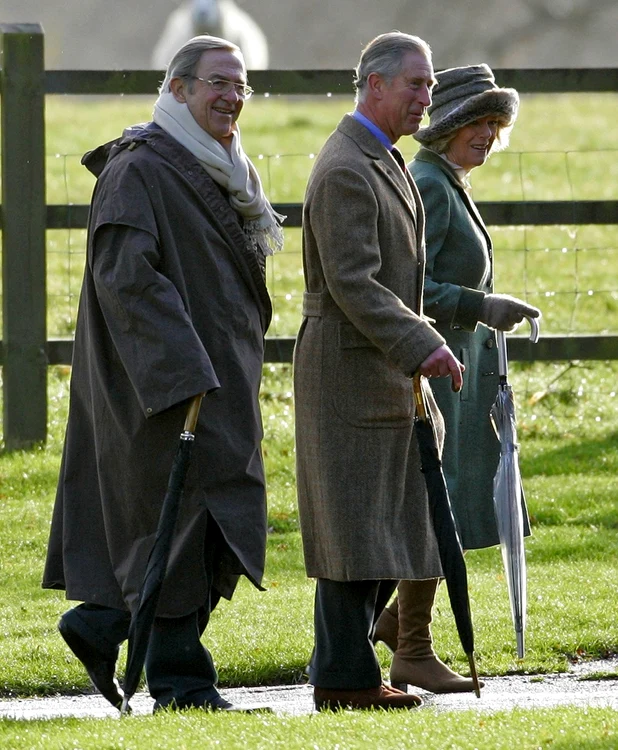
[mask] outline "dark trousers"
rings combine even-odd
[[[315,644],[309,671],[309,681],[315,686],[330,689],[366,689],[379,686],[382,681],[381,672],[373,644],[371,640],[377,619],[396,588],[398,580],[375,580],[342,582],[325,579],[317,579],[314,614]]]
[[[209,614],[203,608],[191,614],[178,618],[156,618],[152,630],[145,662],[145,669],[149,692],[156,702],[156,708],[174,704],[179,707],[200,706],[217,695],[216,687],[217,675],[210,653],[201,643],[200,636],[207,623]],[[125,611],[86,603],[76,607],[65,614],[64,619],[94,650],[110,660],[115,661],[119,647],[128,637],[130,614]]]
[[[213,572],[218,561],[216,552],[223,538],[215,522],[210,524],[205,545],[204,562],[208,580],[209,596],[203,607],[188,615],[176,618],[156,618],[152,630],[145,662],[145,669],[149,692],[155,700],[155,708],[174,704],[178,707],[200,706],[218,695],[216,688],[217,674],[210,652],[201,644],[200,637],[206,628],[211,614],[220,599],[220,594],[213,586]],[[119,646],[127,639],[131,620],[129,612],[89,603],[84,603],[67,612],[63,617],[93,649],[107,659],[116,661]]]

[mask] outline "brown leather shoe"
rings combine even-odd
[[[421,698],[415,695],[406,693],[387,685],[383,684],[378,687],[368,689],[352,690],[331,689],[314,687],[314,701],[317,711],[336,710],[348,708],[364,710],[377,708],[386,709],[409,709],[417,707],[422,704]]]

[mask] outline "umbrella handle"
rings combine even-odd
[[[202,400],[205,394],[201,393],[192,398],[188,409],[184,425],[184,429],[183,432],[193,434],[195,433],[196,426],[199,415]]]
[[[419,419],[424,422],[427,421],[427,411],[421,381],[421,373],[416,373],[413,377],[413,389],[416,407],[416,413]]]
[[[508,364],[506,338],[505,332],[500,330],[495,330],[498,350],[498,357],[499,363],[498,368],[500,378],[508,379]],[[525,317],[530,325],[531,331],[529,338],[532,343],[537,343],[539,338],[539,327],[538,320],[529,316],[525,316]]]

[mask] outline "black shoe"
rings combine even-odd
[[[58,628],[61,635],[71,650],[84,666],[94,687],[117,709],[121,709],[123,698],[123,694],[115,677],[116,658],[110,659],[94,648],[85,640],[79,634],[68,622],[69,610],[59,621]]]

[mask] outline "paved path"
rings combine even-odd
[[[569,673],[561,674],[483,678],[486,683],[479,700],[472,694],[458,694],[436,695],[419,691],[426,705],[441,711],[452,711],[470,709],[481,711],[509,710],[515,708],[533,709],[563,705],[610,707],[618,711],[618,679],[594,680],[582,680],[586,675],[598,672],[618,674],[618,658],[588,663],[574,667]],[[0,700],[0,718],[33,719],[47,719],[60,717],[97,718],[119,716],[117,712],[99,695],[81,695],[11,700]],[[306,685],[224,689],[221,694],[239,706],[269,705],[277,715],[305,715],[313,713],[312,688]],[[151,714],[153,701],[146,693],[139,693],[131,701],[134,715]]]

